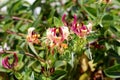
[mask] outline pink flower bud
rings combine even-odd
[[[14,68],[17,64],[18,62],[18,58],[16,54],[17,53],[14,53],[13,58],[14,58],[12,63],[9,62],[9,57],[5,57],[2,61],[2,66],[5,68],[10,69]]]

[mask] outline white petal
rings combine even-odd
[[[32,27],[28,29],[28,35],[30,35],[31,36],[33,31],[36,29],[33,27]]]

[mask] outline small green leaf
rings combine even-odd
[[[15,66],[15,70],[17,70],[17,71],[23,68],[24,64],[23,62],[19,62],[17,66]]]
[[[60,70],[56,70],[52,76],[53,76],[53,79],[51,80],[64,80],[62,78],[66,76],[66,71]]]
[[[32,43],[28,43],[29,46],[32,51],[35,55],[38,55]]]
[[[16,72],[14,74],[16,78],[20,80],[21,78],[22,80],[22,75],[20,73]]]
[[[43,76],[42,75],[42,80],[52,80],[50,78]]]
[[[63,25],[62,21],[55,17],[54,18],[54,25],[57,27],[63,26]]]
[[[118,65],[115,65],[104,70],[104,72],[106,75],[107,76],[111,78],[120,78],[120,64],[116,64]]]
[[[117,47],[118,54],[120,57],[120,47]]]
[[[26,25],[23,25],[18,29],[23,32],[26,31],[29,26],[28,24],[24,24]]]
[[[64,61],[59,61],[61,60],[57,61],[56,60],[55,67],[55,68],[59,68],[59,67],[67,65],[66,64],[66,62]]]

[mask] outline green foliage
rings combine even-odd
[[[111,67],[109,67],[109,68],[104,70],[105,74],[110,77],[113,78],[119,78],[120,76],[120,70],[119,69],[120,65],[118,64],[116,65],[115,65]]]

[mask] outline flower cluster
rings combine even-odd
[[[48,40],[47,43],[49,43],[50,47],[50,48],[54,49],[53,48],[57,46],[57,47],[59,50],[63,50],[63,48],[67,48],[67,44],[64,43],[65,40],[68,40],[68,36],[70,35],[70,30],[74,32],[75,34],[81,38],[86,38],[87,35],[91,32],[92,28],[92,23],[87,24],[89,25],[79,24],[77,23],[77,19],[76,15],[74,15],[74,19],[71,23],[71,25],[68,25],[68,23],[65,19],[66,17],[65,13],[62,17],[62,21],[64,24],[65,25],[58,28],[48,28],[46,34]]]
[[[92,23],[87,24],[89,25],[85,25],[82,23],[83,24],[78,24],[77,22],[77,18],[75,14],[74,16],[74,19],[71,24],[70,29],[77,35],[81,38],[85,38],[92,30]],[[67,23],[65,19],[66,15],[64,14],[62,18],[62,20],[65,26],[66,24],[67,26]]]

